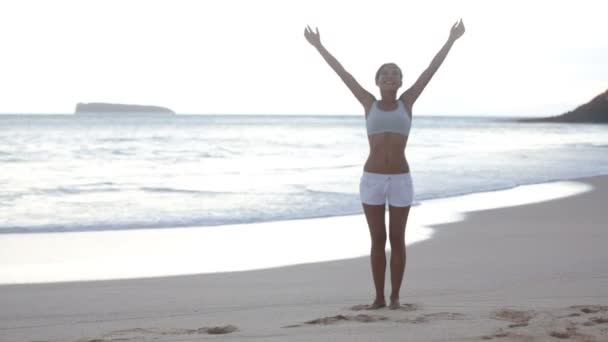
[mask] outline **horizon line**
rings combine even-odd
[[[350,116],[354,117],[363,116],[363,113],[354,114],[338,113],[325,114],[311,113],[234,113],[181,113],[169,114],[165,113],[129,112],[118,112],[96,113],[79,114],[73,113],[54,113],[50,112],[20,113],[0,112],[0,116],[17,116],[21,115],[25,116],[29,115],[33,116],[38,115],[74,116],[116,115],[151,115],[167,117],[180,116],[312,116],[321,117],[340,116],[338,117]],[[544,117],[548,115],[509,114],[465,114],[454,113],[450,114],[417,114],[413,116],[441,117]]]

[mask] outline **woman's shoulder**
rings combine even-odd
[[[412,110],[411,105],[407,103],[404,99],[400,98],[398,100],[403,107],[407,115],[411,118],[412,116]]]
[[[365,117],[367,118],[371,111],[375,108],[377,108],[377,102],[378,102],[376,98],[372,96],[372,101],[367,104],[364,109],[365,109]]]

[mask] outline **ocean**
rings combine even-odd
[[[361,172],[369,150],[363,116],[203,115],[150,116],[140,115],[0,115],[0,233],[54,232],[209,226],[360,214],[362,210],[358,192]],[[520,123],[511,118],[479,117],[415,116],[406,152],[414,182],[416,204],[431,199],[511,188],[516,186],[608,174],[608,126],[586,124]]]

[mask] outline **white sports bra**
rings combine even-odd
[[[411,121],[404,104],[401,100],[398,100],[398,105],[396,109],[391,111],[383,111],[378,106],[378,101],[374,102],[367,116],[366,121],[367,132],[368,136],[375,134],[388,132],[402,134],[400,135],[408,136],[411,128]]]

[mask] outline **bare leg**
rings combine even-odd
[[[376,309],[387,306],[384,295],[384,289],[386,262],[386,257],[385,252],[387,236],[385,222],[385,205],[371,205],[363,204],[364,211],[369,228],[371,239],[371,266],[374,283],[376,291],[376,298],[369,308],[370,309]]]
[[[400,307],[399,300],[399,295],[405,269],[406,261],[405,232],[406,223],[409,215],[410,207],[395,207],[389,206],[389,215],[390,219],[389,224],[389,236],[391,248],[390,266],[391,272],[391,281],[392,291],[390,297],[390,309],[397,309]]]

